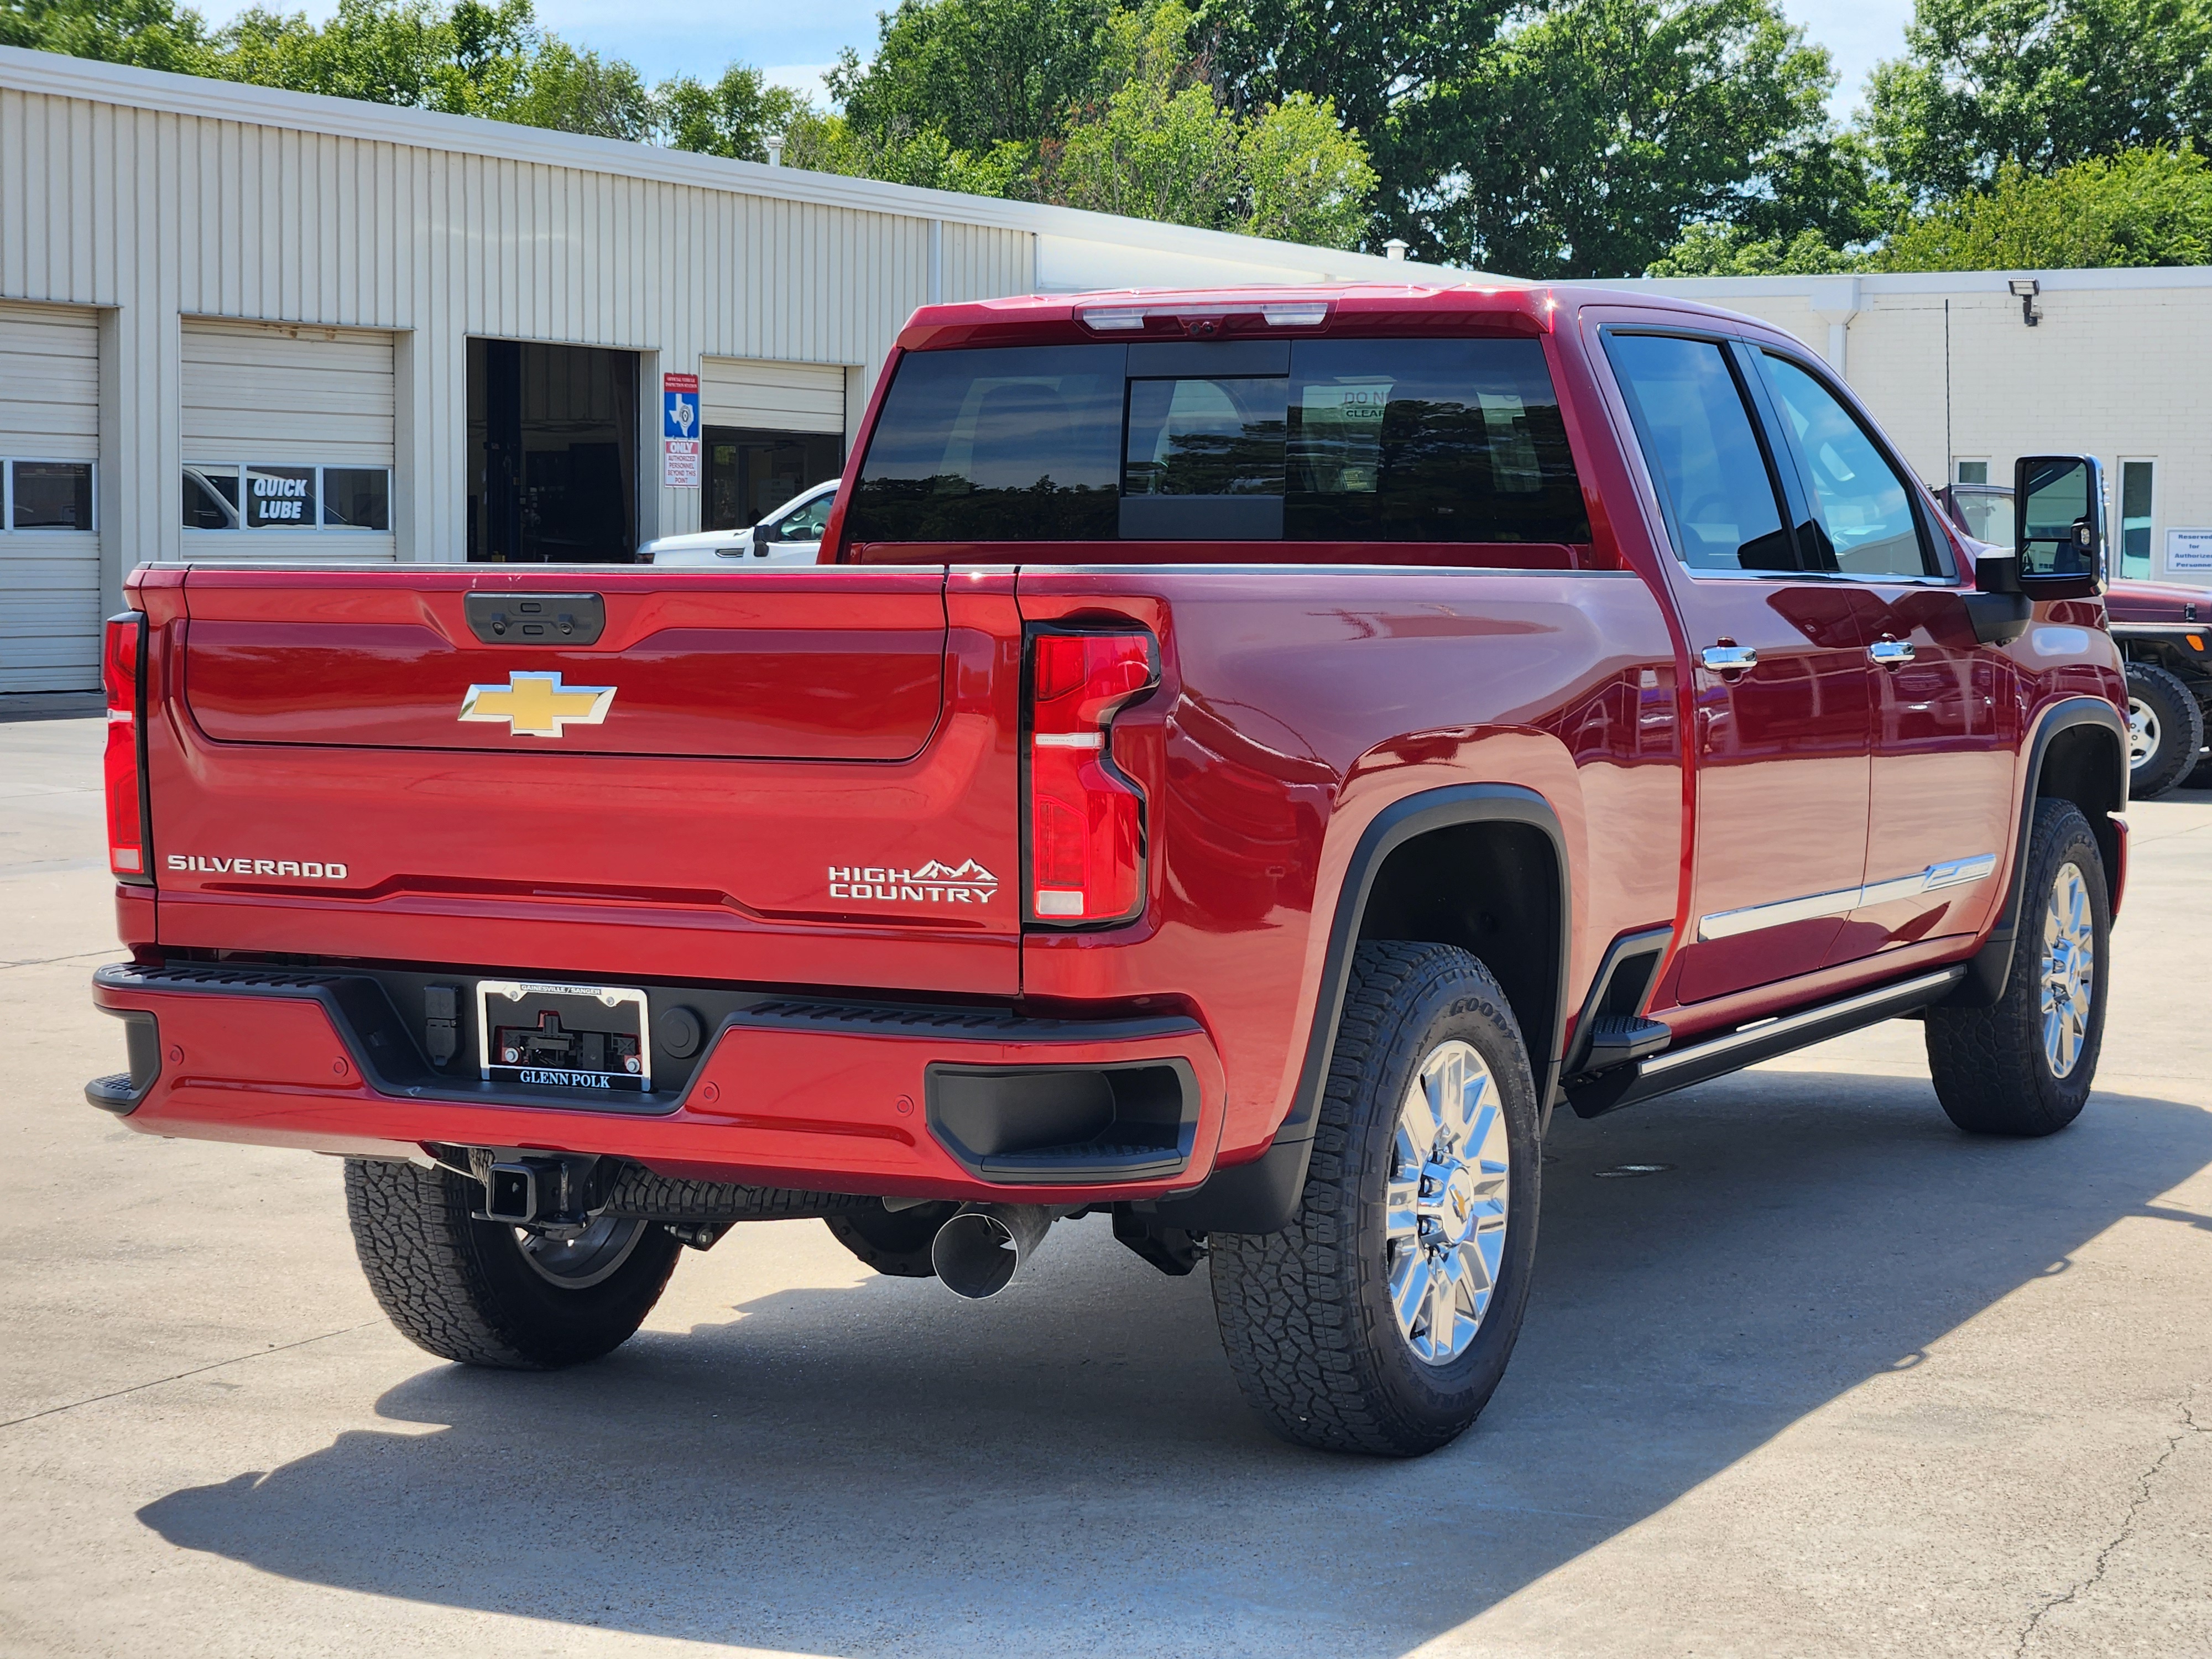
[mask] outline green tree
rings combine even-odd
[[[1376,241],[1395,233],[1432,253],[1439,250],[1424,239],[1419,210],[1456,167],[1455,148],[1465,139],[1457,106],[1437,98],[1437,89],[1465,76],[1483,58],[1505,19],[1516,10],[1516,0],[1373,0],[1352,6],[1338,0],[1203,0],[1192,22],[1191,40],[1223,100],[1246,118],[1300,96],[1330,105],[1342,126],[1360,134],[1376,171],[1378,216],[1370,233]]]
[[[2192,149],[2150,148],[2078,162],[2045,178],[2008,163],[1990,187],[1937,204],[1905,222],[1879,255],[1879,268],[1892,270],[1944,270],[2202,264],[2212,262],[2212,167]]]
[[[1058,135],[1068,109],[1097,100],[1112,88],[1101,79],[1108,23],[1118,9],[1115,0],[902,0],[896,12],[881,15],[878,47],[865,65],[848,47],[826,80],[851,131],[881,147],[929,130],[942,134],[951,149],[985,155],[1003,142],[1035,146]]]
[[[673,148],[754,161],[768,160],[766,138],[772,134],[791,138],[811,112],[803,96],[790,89],[768,84],[757,68],[733,63],[711,87],[685,75],[665,81],[655,91],[656,124],[663,142]]]
[[[1953,196],[1991,183],[2008,163],[2046,174],[2090,157],[2212,137],[2212,0],[1917,0],[1904,57],[1879,65],[1871,79],[1868,123],[1882,161],[1891,176],[1921,200]]]
[[[203,74],[208,32],[200,14],[170,0],[0,0],[0,44],[173,72]]]
[[[1279,104],[1271,104],[1246,121],[1239,138],[1238,158],[1246,192],[1242,228],[1248,234],[1322,246],[1357,247],[1370,220],[1368,203],[1378,180],[1358,134],[1343,129],[1329,100],[1296,92]]]
[[[1822,105],[1834,76],[1825,50],[1808,46],[1771,0],[1570,0],[1509,32],[1462,77],[1437,89],[1428,121],[1450,141],[1434,156],[1435,182],[1416,202],[1419,246],[1426,254],[1530,277],[1634,275],[1668,252],[1692,223],[1739,224],[1765,216],[1762,234],[1790,240],[1802,226],[1777,222],[1784,189],[1802,186],[1806,156],[1836,159]]]
[[[1806,228],[1786,240],[1779,237],[1762,238],[1741,226],[1701,222],[1689,226],[1674,246],[1651,264],[1644,274],[1657,276],[1808,275],[1857,271],[1874,268],[1874,255],[1840,249],[1829,243],[1816,229]]]
[[[1224,103],[1207,76],[1206,60],[1190,52],[1191,15],[1176,0],[1159,0],[1142,13],[1123,13],[1109,21],[1102,40],[1102,72],[1121,82],[1102,105],[1073,113],[1063,141],[1045,143],[1042,187],[1050,199],[1101,211],[1340,246],[1353,246],[1365,228],[1375,175],[1358,135],[1342,128],[1330,103],[1298,93],[1240,115]]]

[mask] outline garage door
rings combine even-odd
[[[390,334],[290,325],[197,319],[184,323],[182,338],[184,551],[186,556],[265,556],[283,559],[391,559],[397,554],[392,524],[394,413],[393,345]]]
[[[98,447],[98,337],[94,313],[56,307],[0,304],[0,692],[94,690],[99,686],[100,566],[94,513],[94,465]]]
[[[842,366],[708,357],[702,360],[700,371],[702,419],[704,425],[793,433],[842,434],[846,431],[845,369]]]

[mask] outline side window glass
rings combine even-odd
[[[1607,351],[1623,386],[1647,461],[1665,495],[1678,556],[1692,570],[1795,571],[1799,566],[1745,399],[1720,343],[1667,336],[1607,336]]]
[[[1874,577],[1941,575],[1921,538],[1907,487],[1851,413],[1810,374],[1784,357],[1764,354],[1768,378],[1784,420],[1787,422],[1814,499],[1815,524],[1832,549],[1835,568],[1844,574]]]
[[[783,518],[775,527],[777,540],[801,543],[821,540],[828,515],[835,499],[834,495],[825,494],[805,504]]]

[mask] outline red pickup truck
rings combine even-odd
[[[1940,1101],[1966,1131],[2043,1135],[2080,1111],[2096,1067],[2124,864],[2127,752],[2119,660],[2103,624],[2101,482],[2081,458],[2024,460],[2021,546],[1978,565],[1849,392],[1793,339],[1740,316],[1595,290],[1359,288],[1022,299],[924,309],[899,338],[811,569],[143,567],[108,633],[110,844],[126,963],[100,970],[94,996],[125,1024],[130,1068],[87,1091],[134,1128],[341,1154],[360,1259],[398,1326],[433,1353],[487,1366],[554,1367],[603,1354],[637,1328],[681,1254],[749,1219],[817,1216],[865,1262],[982,1296],[1003,1285],[1057,1218],[1109,1212],[1115,1238],[1170,1274],[1206,1263],[1234,1373],[1272,1428],[1310,1445],[1402,1455],[1444,1444],[1480,1411],[1514,1346],[1534,1260],[1542,1139],[1554,1112],[1606,1113],[1883,1018],[1921,1018]]]

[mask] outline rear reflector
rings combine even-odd
[[[143,702],[143,615],[131,611],[110,618],[106,626],[103,657],[103,678],[106,697],[106,738],[103,764],[111,871],[120,880],[139,884],[151,882],[147,856],[139,720]]]
[[[1144,832],[1142,793],[1108,757],[1109,727],[1112,713],[1156,682],[1154,641],[1147,632],[1111,633],[1036,633],[1032,637],[1030,777],[1030,913],[1034,920],[1058,923],[1098,922],[1128,919],[1142,908]]]

